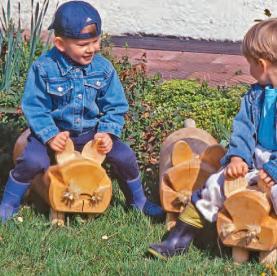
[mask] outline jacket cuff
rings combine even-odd
[[[122,130],[122,126],[118,124],[114,123],[109,123],[99,122],[97,129],[98,133],[99,132],[109,133],[114,135],[120,138]]]
[[[277,170],[276,165],[272,162],[270,161],[268,162],[263,165],[263,169],[267,172],[274,181],[276,184],[277,182]]]
[[[53,126],[46,128],[37,133],[36,132],[36,136],[40,139],[43,144],[46,144],[50,139],[54,137],[60,132],[58,128]]]
[[[222,166],[225,166],[229,164],[232,157],[236,156],[242,158],[247,164],[249,168],[252,168],[253,164],[252,165],[253,161],[251,157],[250,159],[247,155],[243,154],[242,154],[241,150],[230,150],[232,151],[228,151],[225,155],[220,161]]]

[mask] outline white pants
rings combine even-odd
[[[204,187],[201,192],[201,199],[197,200],[195,204],[197,208],[201,213],[208,221],[212,222],[216,221],[218,212],[223,206],[225,198],[223,189],[224,181],[224,167],[216,173],[211,175],[207,180]],[[265,149],[259,146],[255,150],[254,162],[255,168],[252,170],[245,176],[249,184],[250,185],[257,182],[258,175],[259,169],[261,169],[264,163],[268,162],[272,152]]]

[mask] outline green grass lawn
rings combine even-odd
[[[22,208],[18,216],[23,217],[23,222],[19,222],[17,216],[5,225],[0,225],[0,275],[7,275],[260,275],[264,272],[268,275],[272,275],[265,268],[257,263],[254,258],[249,263],[239,266],[233,264],[228,250],[224,250],[221,257],[217,249],[210,247],[205,249],[194,246],[191,247],[186,256],[178,256],[166,261],[151,258],[145,254],[150,243],[159,241],[165,232],[163,223],[155,223],[138,212],[125,209],[123,195],[118,190],[115,183],[112,203],[106,213],[93,220],[84,220],[77,216],[71,216],[67,218],[65,227],[59,228],[50,226],[47,215],[39,213],[33,208],[26,206]],[[207,237],[203,239],[212,240]]]

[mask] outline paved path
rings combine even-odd
[[[247,62],[243,56],[237,55],[202,53],[184,52],[170,51],[150,50],[130,48],[126,49],[117,47],[113,47],[113,53],[115,56],[120,57],[127,54],[129,57],[131,62],[135,64],[142,62],[143,55],[146,55],[146,70],[148,74],[160,73],[163,79],[195,79],[201,81],[206,81],[213,86],[229,86],[242,83],[252,83],[255,81],[249,74],[249,70]]]

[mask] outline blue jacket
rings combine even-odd
[[[122,85],[114,68],[109,61],[99,54],[96,54],[90,64],[86,66],[79,66],[75,65],[71,62],[54,47],[38,58],[32,65],[29,71],[25,85],[22,103],[22,108],[25,116],[30,127],[37,137],[44,143],[62,131],[68,130],[72,134],[77,135],[97,127],[97,131],[110,133],[119,137],[121,133],[124,123],[124,115],[128,110],[128,105]]]
[[[222,165],[225,166],[229,163],[232,156],[239,156],[248,164],[249,168],[253,168],[253,157],[256,145],[257,145],[258,129],[260,120],[260,116],[263,105],[264,97],[264,88],[258,84],[253,84],[247,94],[243,97],[241,103],[240,110],[234,119],[232,129],[232,134],[230,140],[228,151],[221,161]],[[274,180],[277,184],[277,154],[275,151],[271,156],[270,161],[264,164],[263,167],[264,169]],[[276,116],[277,110],[276,108],[275,117],[275,126],[277,123]],[[277,126],[276,128],[275,139],[277,139]]]

